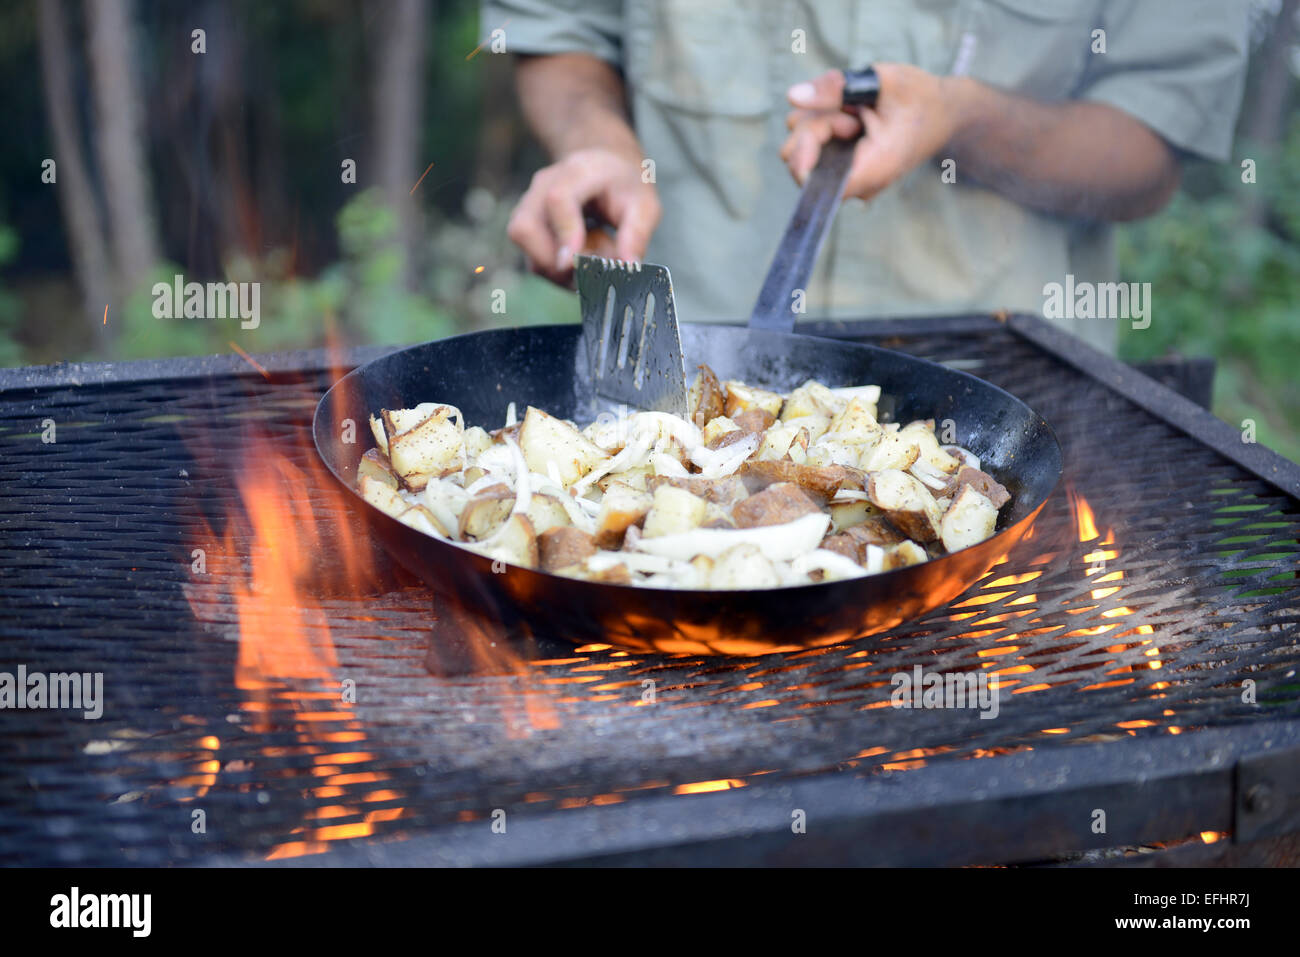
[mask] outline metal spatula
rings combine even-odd
[[[580,255],[576,257],[575,273],[591,376],[598,396],[634,406],[686,416],[688,407],[686,375],[669,271],[663,266]],[[793,292],[804,289],[839,205],[854,153],[854,141],[834,140],[823,146],[819,160],[805,182],[799,201],[772,262],[749,321],[751,329],[791,332],[794,328]],[[846,71],[841,103],[846,107],[876,106],[880,81],[871,67],[859,71]]]
[[[594,387],[598,396],[642,409],[667,412],[685,417],[687,413],[686,374],[669,272],[664,266],[579,255],[575,267],[576,285],[580,298],[584,338]]]

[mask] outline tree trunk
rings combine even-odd
[[[103,310],[113,299],[111,266],[97,200],[85,161],[71,81],[72,67],[61,0],[40,0],[38,32],[45,102],[55,153],[55,188],[68,237],[70,255],[83,299],[84,314],[90,324],[90,333],[102,348],[110,338],[110,329],[102,320]]]
[[[373,51],[376,73],[374,91],[374,179],[382,188],[386,201],[397,215],[399,226],[398,240],[403,254],[403,284],[414,289],[417,265],[417,246],[421,223],[416,199],[410,195],[412,189],[427,165],[419,160],[421,117],[425,76],[426,28],[428,13],[426,0],[393,0],[383,5]]]
[[[108,209],[109,228],[117,268],[118,294],[122,302],[147,281],[159,255],[149,188],[147,159],[141,134],[141,102],[132,69],[136,61],[130,34],[129,0],[87,0],[88,52],[95,87],[98,152]]]

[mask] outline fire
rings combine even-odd
[[[1007,633],[1007,624],[1024,620],[1026,625],[1037,622],[1039,596],[1036,590],[1017,596],[1016,587],[1036,582],[1045,572],[1037,569],[1021,573],[999,572],[996,565],[980,592],[953,606],[957,610],[952,618],[969,622],[961,639],[984,639],[986,643],[974,651],[984,669],[1014,695],[1050,690],[1050,684],[1022,684],[1016,676],[1036,670],[1021,657],[1027,640],[1039,637],[1063,640],[1110,635],[1119,643],[1108,645],[1106,651],[1118,655],[1139,648],[1148,660],[1139,665],[1123,664],[1108,672],[1115,679],[1087,685],[1082,691],[1134,683],[1133,672],[1141,668],[1156,670],[1161,669],[1160,651],[1151,637],[1156,632],[1152,625],[1142,624],[1126,628],[1124,619],[1137,613],[1133,607],[1121,606],[1100,611],[1101,624],[1061,632],[1058,626],[1024,627]],[[1089,549],[1081,556],[1082,574],[1089,582],[1088,596],[1094,604],[1119,593],[1126,573],[1112,566],[1121,554],[1113,528],[1103,530],[1090,503],[1074,490],[1069,490],[1075,540]],[[1151,726],[1153,721],[1124,721],[1117,726],[1133,735],[1137,728]],[[1045,565],[1063,555],[1059,550],[1042,554],[1030,565]],[[1096,610],[1096,604],[1064,609],[1070,614],[1086,614]],[[1069,728],[1043,729],[1042,734],[1068,734]],[[1151,687],[1158,692],[1168,687],[1168,682],[1157,682]],[[1178,733],[1183,729],[1169,726],[1169,733]]]
[[[248,690],[264,689],[266,677],[325,679],[338,667],[321,607],[301,585],[322,545],[310,504],[291,490],[307,487],[301,470],[271,449],[264,440],[255,440],[247,452],[250,465],[238,489],[247,508],[255,544],[248,581],[231,585],[240,628],[239,652],[235,675],[236,686]],[[228,531],[224,548],[233,553],[232,531]]]
[[[223,761],[219,737],[205,731],[196,738],[189,774],[174,783],[190,787],[198,797],[221,785],[222,771],[260,771],[261,786],[301,790],[302,819],[268,852],[268,860],[322,852],[333,841],[393,833],[391,824],[407,815],[407,796],[378,763],[382,757],[357,709],[358,692],[341,663],[329,620],[341,610],[349,620],[365,620],[366,605],[382,584],[375,543],[353,522],[354,504],[318,459],[309,426],[305,423],[291,435],[248,432],[233,455],[239,462],[234,498],[218,531],[203,521],[190,544],[206,565],[186,590],[195,617],[239,639],[232,682],[243,694],[239,724],[248,734],[266,734],[266,743],[240,751],[252,760]],[[453,664],[476,673],[504,674],[518,680],[516,692],[495,699],[508,737],[559,726],[554,696],[532,678],[545,672],[531,667],[503,635],[443,602],[434,616],[454,629],[467,659]],[[217,461],[227,467],[232,454],[228,444],[198,432],[189,439],[200,475]],[[340,344],[330,340],[335,380],[345,372]],[[296,757],[308,765],[289,772],[283,762]],[[355,428],[355,423],[334,422],[334,429]]]
[[[1084,544],[1101,539],[1092,551],[1084,555],[1082,561],[1086,566],[1085,575],[1093,579],[1095,584],[1116,583],[1107,587],[1090,588],[1090,597],[1095,601],[1100,601],[1120,591],[1126,573],[1121,569],[1107,571],[1107,563],[1117,560],[1121,551],[1115,544],[1114,528],[1108,528],[1103,536],[1099,531],[1093,509],[1084,496],[1070,489],[1070,498],[1074,511],[1078,541]],[[1118,624],[1104,624],[1070,631],[1065,637],[1086,637],[1106,634],[1117,628]],[[1145,648],[1143,655],[1155,659],[1146,663],[1146,667],[1153,670],[1162,668],[1158,649],[1152,640],[1143,638],[1138,644]],[[1123,606],[1102,611],[1099,615],[1106,619],[1121,619],[1136,613],[1132,607]],[[1154,626],[1143,624],[1117,634],[1116,638],[1154,635]],[[1132,683],[1135,679],[1130,676],[1116,680],[1092,684],[1082,690],[1088,690]],[[1151,721],[1119,722],[1118,727],[1133,733],[1135,728],[1154,725]],[[1117,655],[1129,650],[1130,644],[1109,645],[1106,650]],[[1128,674],[1137,666],[1121,666],[1110,674]],[[1167,682],[1158,682],[1152,686],[1156,691],[1169,687]],[[1071,612],[1082,613],[1091,609],[1082,608]]]

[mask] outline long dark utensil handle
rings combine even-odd
[[[857,141],[832,139],[823,147],[816,165],[809,175],[802,190],[799,201],[778,247],[749,320],[749,328],[786,332],[792,332],[795,322],[795,290],[806,290],[807,283],[839,205]],[[846,71],[842,101],[845,106],[875,106],[880,85],[875,71],[869,67],[860,71]]]
[[[795,210],[779,245],[749,320],[749,327],[791,333],[795,323],[795,290],[805,290],[820,251],[840,203],[844,186],[851,164],[856,141],[832,140],[822,148],[819,160],[806,181]]]

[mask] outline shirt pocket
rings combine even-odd
[[[973,77],[994,86],[1046,101],[1068,99],[1077,89],[1091,57],[1093,44],[1092,31],[1100,26],[1097,0],[969,0],[965,14],[966,34],[973,38],[974,45],[967,72]]]

